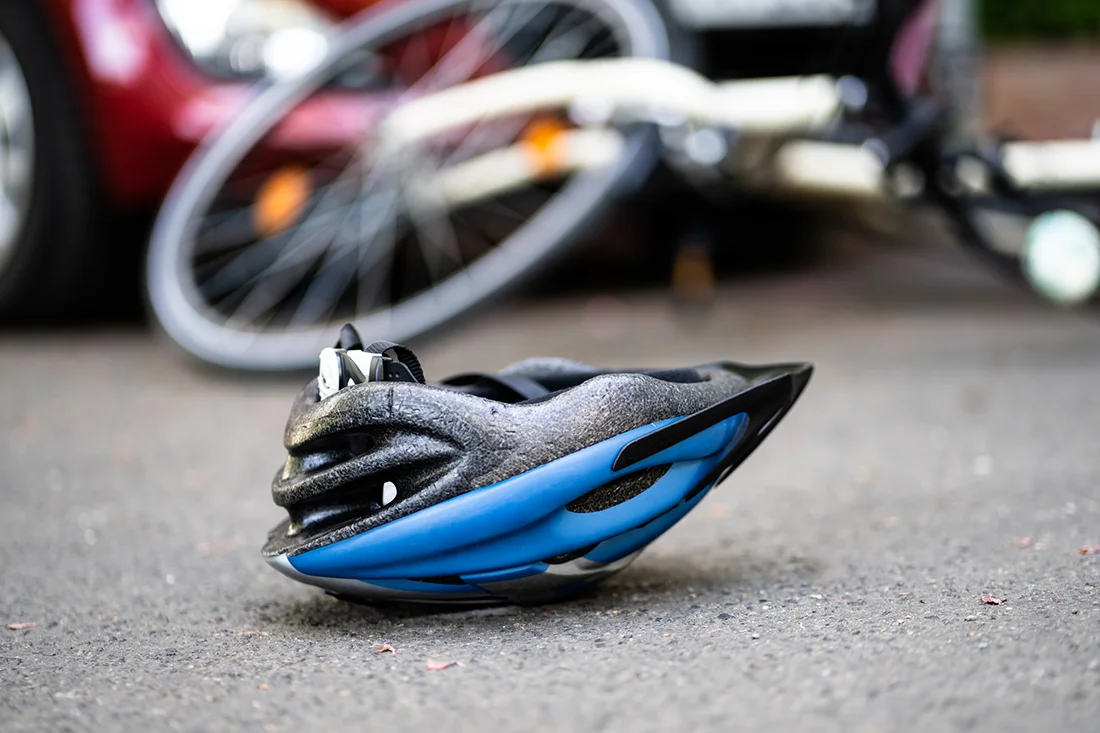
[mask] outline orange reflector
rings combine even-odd
[[[539,173],[546,173],[558,170],[564,166],[565,150],[559,143],[570,128],[554,118],[535,118],[527,127],[524,132],[525,151],[534,166]]]
[[[302,213],[310,197],[312,186],[308,170],[299,166],[288,166],[281,169],[268,178],[258,191],[253,204],[252,219],[254,230],[262,236],[272,236],[286,229],[295,223]]]

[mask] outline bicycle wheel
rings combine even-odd
[[[626,130],[605,165],[572,169],[553,165],[554,142],[577,127],[565,110],[487,120],[415,143],[396,156],[382,157],[370,137],[379,120],[405,100],[500,70],[559,60],[624,56],[667,58],[665,29],[652,6],[632,0],[422,0],[377,6],[346,22],[332,41],[325,59],[309,72],[266,89],[190,160],[165,201],[151,238],[146,277],[147,297],[158,323],[177,344],[207,362],[247,370],[290,370],[312,365],[338,324],[350,321],[373,338],[407,340],[434,329],[515,284],[576,238],[617,192],[645,177],[655,160],[654,137],[646,126]],[[476,195],[444,189],[445,173],[464,165],[470,170],[499,153],[518,150],[536,159],[548,176],[520,187],[488,187]]]

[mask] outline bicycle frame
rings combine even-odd
[[[911,159],[936,136],[940,120],[933,105],[916,105],[899,124],[857,144],[825,140],[849,108],[844,96],[866,97],[860,81],[823,75],[714,82],[685,67],[668,62],[645,59],[558,62],[498,73],[401,103],[382,121],[371,143],[392,154],[437,135],[487,119],[555,110],[568,111],[588,106],[604,109],[601,122],[682,125],[717,129],[740,136],[778,141],[770,162],[769,180],[778,187],[869,197],[894,196],[890,169]],[[599,126],[563,132],[557,166],[521,165],[525,153],[517,148],[512,155],[472,160],[440,173],[440,187],[474,198],[532,182],[561,171],[611,163],[618,145],[613,128]],[[1026,191],[1100,188],[1100,140],[1062,140],[1000,143],[992,156],[1015,189]],[[960,195],[989,193],[989,182],[959,170]]]

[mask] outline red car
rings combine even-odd
[[[158,205],[187,156],[208,131],[236,113],[255,81],[293,72],[325,51],[325,32],[341,16],[366,6],[374,0],[325,0],[311,4],[303,0],[0,0],[0,315],[22,319],[58,309],[98,285],[106,249],[118,243],[98,227],[105,212],[151,210]],[[300,144],[332,128],[307,119],[294,128]]]

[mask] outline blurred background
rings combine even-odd
[[[146,322],[144,252],[159,207],[186,160],[204,137],[238,115],[253,93],[251,85],[292,77],[322,57],[337,24],[373,2],[360,0],[10,0],[0,12],[4,186],[0,225],[0,314],[10,327],[122,321],[130,324]],[[659,174],[636,181],[647,185],[602,210],[599,228],[587,227],[567,259],[523,283],[522,293],[553,294],[575,287],[607,293],[635,285],[677,288],[690,300],[692,287],[709,291],[715,278],[743,277],[776,268],[797,268],[831,255],[827,233],[842,219],[844,206],[801,207],[738,195],[711,201]],[[1100,8],[1087,0],[971,2],[941,2],[939,34],[956,47],[930,66],[961,89],[970,123],[982,131],[1031,139],[1091,136],[1100,110],[1100,90],[1091,81],[1100,61]],[[658,4],[672,40],[673,57],[717,79],[856,69],[875,39],[852,32],[828,35],[829,21],[800,20],[798,3],[726,3],[742,10],[706,21],[707,3],[684,3],[685,12],[666,2]],[[301,116],[296,146],[310,145],[357,111],[332,107]],[[920,3],[884,2],[879,15],[917,14]],[[820,3],[820,17],[861,8],[866,2]],[[692,241],[707,244],[701,267]]]

